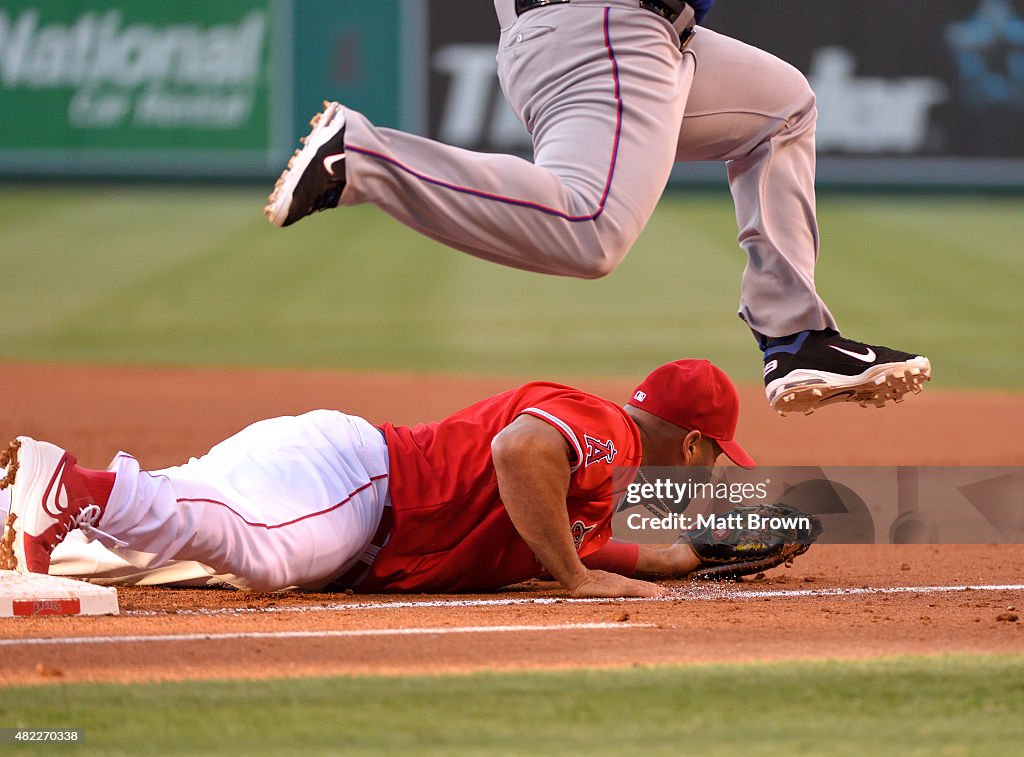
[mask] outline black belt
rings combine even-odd
[[[639,7],[652,12],[667,20],[680,36],[680,48],[684,47],[689,41],[693,33],[695,24],[693,10],[684,0],[637,0]],[[573,0],[515,0],[516,14],[521,15],[528,11],[547,6],[569,3]]]

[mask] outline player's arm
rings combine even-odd
[[[671,578],[685,576],[700,567],[700,560],[690,545],[685,543],[666,545],[643,545],[619,539],[612,539],[599,550],[582,560],[587,567],[616,573],[630,577]]]
[[[632,596],[661,596],[665,591],[656,585],[585,567],[579,558],[572,538],[566,503],[571,474],[569,446],[561,433],[545,421],[533,416],[521,415],[492,440],[491,451],[501,497],[513,525],[546,570],[574,596],[605,597]]]

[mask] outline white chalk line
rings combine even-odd
[[[600,623],[574,623],[539,625],[519,625],[377,629],[306,631],[208,633],[149,635],[129,635],[0,639],[0,647],[20,646],[111,644],[146,642],[175,642],[259,639],[343,638],[360,637],[471,634],[626,629],[631,628],[653,628],[657,624],[616,622]]]
[[[904,594],[913,593],[928,594],[970,591],[1024,591],[1024,585],[971,585],[967,586],[898,587],[854,588],[808,590],[756,590],[743,593],[738,597],[729,598],[777,598],[849,596],[858,596],[878,594]]]
[[[182,616],[207,616],[318,612],[379,611],[422,608],[448,608],[520,606],[525,605],[568,605],[631,602],[719,601],[726,600],[779,599],[830,597],[851,597],[873,595],[908,594],[933,594],[972,591],[1024,591],[1024,584],[896,587],[877,587],[783,590],[744,590],[709,584],[694,588],[676,590],[671,596],[647,598],[569,598],[547,597],[487,599],[445,599],[439,600],[336,603],[302,606],[227,608],[206,608],[170,611],[126,611],[121,615],[137,617],[177,615]]]

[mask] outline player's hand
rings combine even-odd
[[[634,575],[651,578],[678,578],[689,574],[701,566],[701,561],[690,544],[686,542],[680,542],[675,544],[654,546],[646,545],[639,545],[639,553]]]
[[[574,587],[570,588],[570,595],[576,598],[608,598],[631,597],[656,597],[667,596],[670,592],[665,588],[650,582],[628,578],[617,574],[598,570],[588,570],[586,576],[582,582]]]

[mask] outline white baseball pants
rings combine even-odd
[[[127,545],[106,545],[135,567],[148,571],[175,561],[193,561],[207,567],[210,575],[238,587],[262,591],[321,587],[351,568],[369,545],[388,498],[388,453],[382,434],[363,419],[324,409],[297,416],[259,421],[182,466],[147,473],[132,456],[119,452],[110,467],[118,475],[99,529]]]

